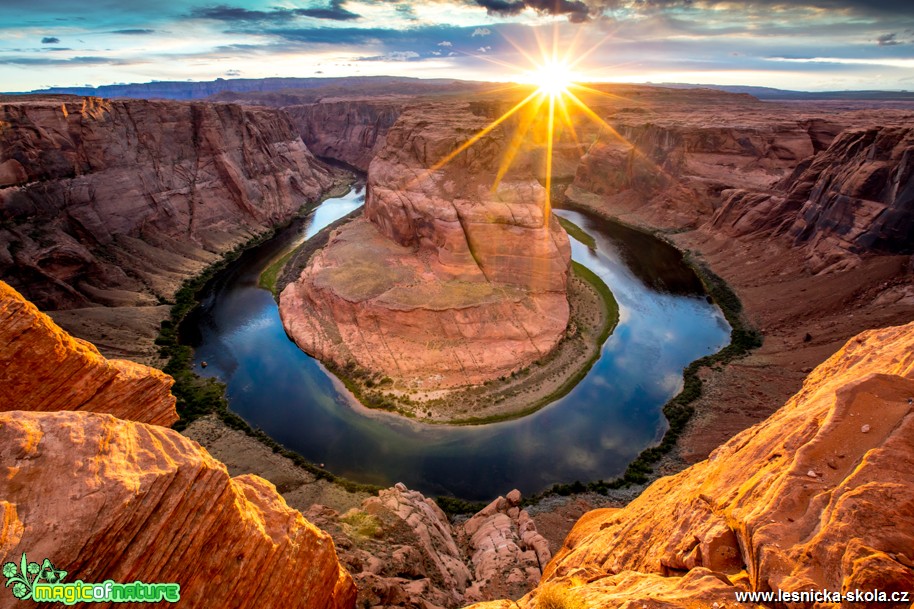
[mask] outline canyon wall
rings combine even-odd
[[[539,588],[516,603],[507,601],[475,606],[534,608],[556,597],[588,606],[730,606],[737,591],[878,590],[889,592],[914,590],[914,564],[910,550],[914,541],[914,492],[912,436],[914,432],[914,322],[904,326],[868,331],[854,338],[810,374],[801,390],[770,418],[741,433],[714,451],[708,459],[677,474],[656,481],[626,508],[591,511],[579,521],[547,569]]]
[[[355,99],[327,100],[312,104],[287,106],[282,109],[288,114],[303,140],[314,154],[344,162],[366,173],[372,159],[385,145],[387,132],[394,124],[407,103],[407,99],[382,99]]]
[[[404,381],[412,389],[438,389],[478,384],[516,371],[550,352],[564,333],[570,315],[565,291],[571,252],[567,236],[545,206],[545,193],[522,158],[493,188],[508,136],[501,130],[495,130],[440,168],[437,164],[490,121],[462,104],[442,104],[407,110],[388,133],[385,146],[370,164],[365,216],[332,233],[327,247],[315,254],[296,282],[288,285],[281,294],[280,309],[286,330],[304,350],[341,367],[356,364],[363,369]]]
[[[0,281],[0,411],[35,411],[80,410],[112,414],[118,417],[145,423],[169,426],[178,420],[174,397],[169,393],[174,379],[158,370],[125,360],[108,360],[90,343],[71,336],[4,282]]]
[[[45,311],[109,307],[108,330],[115,334],[119,321],[111,321],[118,307],[132,307],[133,323],[144,315],[160,320],[168,313],[163,304],[172,298],[179,284],[219,258],[226,251],[294,216],[305,203],[314,202],[332,182],[330,171],[314,159],[286,115],[278,111],[221,104],[106,100],[95,98],[62,97],[6,101],[0,104],[0,276]],[[107,348],[103,330],[94,335],[87,336]],[[90,319],[86,316],[61,315],[61,320]],[[121,345],[129,355],[131,345]]]

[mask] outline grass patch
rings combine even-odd
[[[558,215],[555,215],[563,229],[572,237],[590,249],[594,250],[598,248],[595,239],[588,233],[572,222]]]
[[[275,297],[277,294],[276,288],[279,275],[287,263],[294,254],[297,248],[293,248],[272,262],[261,274],[259,278],[258,284],[260,288],[270,291]]]
[[[375,516],[364,512],[356,508],[352,508],[340,517],[340,522],[342,523],[344,531],[351,537],[359,539],[367,539],[380,537],[382,530],[382,526],[380,520]]]

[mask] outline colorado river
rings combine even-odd
[[[355,408],[318,362],[301,351],[285,334],[272,293],[258,287],[259,274],[281,253],[364,203],[364,191],[360,187],[342,197],[326,200],[309,217],[243,255],[213,282],[181,336],[196,350],[195,363],[208,362],[202,373],[226,382],[229,408],[282,444],[332,472],[354,480],[386,486],[399,482],[429,495],[452,494],[469,500],[485,500],[518,487],[524,494],[541,491],[555,483],[610,479],[621,473],[642,449],[658,441],[667,427],[661,408],[682,386],[682,369],[695,359],[716,352],[729,341],[729,327],[719,309],[706,301],[700,283],[676,250],[658,240],[583,213],[561,210],[555,212],[593,236],[595,249],[572,238],[572,257],[598,274],[616,295],[621,319],[589,374],[567,395],[538,412],[519,420],[476,427],[452,427],[423,424],[392,415]]]

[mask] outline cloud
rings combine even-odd
[[[225,72],[225,76],[233,77],[237,77],[241,76],[242,72],[240,70],[234,69],[230,69]]]
[[[489,29],[484,27],[480,27],[475,29],[471,35],[471,37],[482,37],[491,35],[492,31]]]
[[[44,37],[40,40],[42,44],[56,44],[60,43],[60,39],[56,37]]]
[[[896,39],[896,33],[887,33],[877,37],[877,42],[878,46],[893,46],[898,45],[903,43]]]
[[[360,57],[359,61],[393,61],[397,62],[418,60],[420,56],[417,52],[411,51],[394,51],[381,55],[366,57]]]
[[[307,17],[339,21],[344,21],[357,19],[361,16],[342,7],[344,0],[331,0],[327,7],[290,9],[284,8],[276,8],[268,11],[254,10],[224,4],[205,7],[198,7],[193,9],[189,15],[194,18],[215,20],[226,22],[255,23],[260,22],[284,23],[292,21],[299,17]]]
[[[123,35],[147,35],[152,34],[156,31],[154,29],[142,28],[132,28],[126,29],[115,30],[109,33]]]
[[[438,43],[437,46],[444,47],[451,47],[453,46],[452,42],[446,40]]]
[[[37,66],[63,66],[82,65],[86,66],[99,65],[128,65],[130,62],[105,57],[89,56],[79,56],[67,59],[62,59],[43,57],[8,57],[0,58],[0,65]]]
[[[486,53],[489,51],[491,51],[492,47],[490,46],[482,46],[484,47],[479,47],[477,50],[481,53]]]
[[[569,21],[573,23],[580,23],[588,20],[591,9],[583,2],[579,0],[475,0],[478,5],[486,8],[488,14],[505,16],[518,14],[526,8],[531,8],[539,13],[549,15],[567,15]]]

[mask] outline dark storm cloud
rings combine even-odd
[[[896,33],[887,33],[889,34],[884,34],[877,37],[877,44],[880,46],[893,46],[898,45],[903,43],[896,39]]]
[[[281,23],[291,21],[298,17],[307,17],[340,21],[357,19],[361,16],[342,7],[343,0],[331,0],[328,7],[290,9],[278,8],[267,11],[253,10],[235,6],[223,5],[196,8],[191,11],[191,17],[229,22],[245,23],[264,22]]]
[[[44,37],[40,40],[42,44],[58,44],[60,41],[60,39],[56,37]]]
[[[588,20],[589,9],[586,3],[577,0],[475,0],[476,4],[485,8],[490,15],[514,15],[527,8],[532,8],[540,13],[550,15],[568,15],[569,22],[578,23]]]
[[[152,34],[156,31],[152,29],[140,28],[131,28],[129,29],[125,29],[115,30],[111,32],[112,34],[127,35],[147,35]]]

